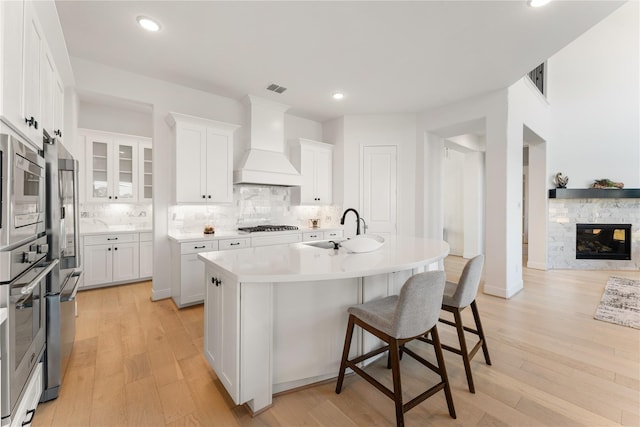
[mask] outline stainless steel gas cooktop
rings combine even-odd
[[[284,225],[257,225],[259,226],[245,227],[238,227],[238,231],[245,233],[261,232],[284,231],[294,230],[298,230],[298,226]]]

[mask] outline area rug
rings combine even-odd
[[[630,279],[614,277],[609,277],[601,300],[594,317],[595,319],[639,329],[640,329],[640,281]]]

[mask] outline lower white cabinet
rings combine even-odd
[[[171,251],[173,260],[181,260],[173,267],[172,296],[177,306],[181,308],[190,305],[201,303],[204,301],[205,293],[205,287],[203,282],[204,272],[204,263],[198,259],[198,253],[211,251],[241,249],[249,247],[251,242],[250,238],[235,238],[231,239],[223,239],[201,242],[182,243],[172,242]]]
[[[35,371],[27,385],[26,390],[14,413],[11,418],[11,427],[30,426],[43,390],[43,384],[42,363],[38,363],[35,368]]]
[[[151,278],[153,274],[153,233],[149,232],[140,233],[139,240],[140,238],[139,251],[139,276],[141,279],[146,278]]]
[[[85,235],[82,241],[84,259],[82,287],[89,287],[124,283],[137,281],[142,277],[149,277],[152,273],[152,258],[144,261],[145,275],[141,277],[140,268],[140,250],[139,233],[120,233],[118,234],[107,234]],[[153,250],[145,245],[145,257]],[[151,274],[147,273],[151,267]]]
[[[234,402],[240,403],[240,366],[239,362],[240,348],[240,314],[239,309],[240,287],[238,282],[222,273],[216,273],[211,269],[207,269],[205,280],[206,285],[205,336],[205,356],[215,371],[222,384],[229,393]]]
[[[218,241],[208,241],[203,242],[182,243],[172,242],[171,248],[172,260],[174,260],[174,267],[172,270],[172,298],[178,307],[183,307],[194,304],[201,303],[204,299],[204,293],[205,293],[203,281],[204,273],[204,263],[198,259],[197,254],[201,252],[213,251],[218,250]]]

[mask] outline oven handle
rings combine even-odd
[[[42,279],[48,275],[59,262],[59,260],[55,259],[40,273],[36,277],[34,280],[27,285],[21,288],[20,293],[23,295],[28,295],[32,293],[34,289],[39,283]]]

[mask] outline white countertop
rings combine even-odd
[[[201,253],[197,256],[206,263],[216,266],[225,270],[241,282],[293,282],[336,279],[368,276],[415,268],[437,262],[449,254],[449,246],[446,242],[437,240],[398,236],[389,238],[381,248],[373,252],[357,254],[349,253],[344,247],[337,251],[318,248],[303,243],[242,249],[239,250]]]
[[[135,225],[93,225],[89,226],[80,226],[80,235],[91,235],[104,234],[123,233],[146,232],[152,232],[153,230],[147,226]]]
[[[314,229],[302,227],[296,230],[290,230],[266,232],[254,232],[252,233],[240,232],[236,230],[216,230],[215,234],[210,235],[206,235],[202,232],[193,232],[189,233],[181,232],[173,232],[168,234],[169,239],[181,243],[200,241],[207,241],[231,238],[243,238],[269,236],[275,236],[287,234],[306,233],[304,232],[316,231],[320,232],[329,231],[341,230],[341,228],[331,227]]]

